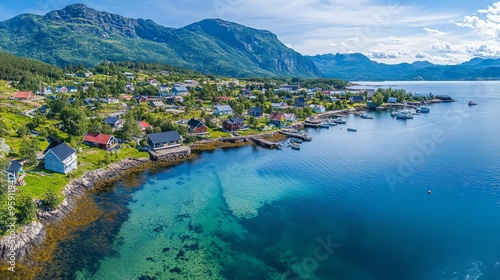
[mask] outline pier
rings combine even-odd
[[[281,130],[278,132],[289,137],[292,137],[300,139],[306,141],[311,141],[312,139],[312,137],[307,135],[293,132],[285,131]]]
[[[278,142],[274,142],[266,140],[260,138],[252,137],[251,140],[255,143],[265,148],[272,149],[274,149],[279,146],[280,143]]]
[[[339,110],[329,111],[315,115],[314,118],[318,119],[321,118],[326,118],[332,116],[339,117],[343,117],[347,114],[348,110],[344,109],[345,110]]]

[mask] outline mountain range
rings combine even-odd
[[[360,80],[368,80],[372,81],[381,80],[481,80],[500,79],[500,59],[492,59],[474,58],[468,61],[458,65],[439,65],[433,64],[427,61],[419,61],[411,63],[390,64],[378,63],[359,53],[347,54],[341,54],[337,53],[312,56],[308,57],[313,61],[322,73],[323,77],[334,77],[342,79],[362,81]]]
[[[119,15],[92,9],[82,4],[74,4],[59,10],[49,12],[45,15],[23,14],[0,23],[0,49],[24,57],[33,58],[59,66],[82,64],[93,66],[105,60],[112,61],[133,61],[166,63],[191,69],[200,72],[235,77],[264,76],[285,77],[327,77],[351,80],[451,80],[500,79],[500,60],[476,58],[459,65],[435,65],[426,61],[392,65],[376,62],[361,54],[328,54],[312,56],[304,56],[283,44],[273,33],[218,19],[207,19],[179,28],[164,27],[151,20],[127,18]]]
[[[125,18],[119,15],[94,10],[81,4],[73,4],[61,10],[52,11],[43,16],[28,14],[22,14],[6,21],[0,22],[0,49],[21,56],[37,59],[60,66],[80,64],[93,65],[105,60],[122,61],[159,62],[188,68],[205,73],[219,74],[229,76],[285,76],[316,77],[321,75],[314,63],[297,52],[287,47],[279,41],[276,35],[270,32],[246,27],[238,24],[217,19],[208,19],[180,28],[170,28],[159,25],[151,20]]]

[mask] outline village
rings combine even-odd
[[[198,74],[193,76],[177,75],[168,71],[123,71],[112,76],[82,69],[75,73],[66,73],[63,79],[50,83],[41,83],[38,90],[28,91],[15,91],[15,83],[3,82],[1,119],[2,135],[0,142],[3,153],[9,160],[6,167],[6,174],[13,179],[19,190],[38,202],[38,206],[47,209],[55,208],[63,199],[62,190],[68,182],[81,176],[86,172],[100,168],[127,158],[157,158],[174,152],[185,151],[190,143],[211,139],[225,139],[273,132],[287,127],[292,128],[306,119],[329,111],[360,107],[364,110],[377,91],[373,87],[348,86],[344,81],[329,79],[305,80],[293,79],[289,81],[264,79],[258,80],[241,80],[211,77]],[[388,101],[404,100],[406,93]]]

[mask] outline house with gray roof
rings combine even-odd
[[[174,130],[173,131],[169,131],[163,132],[158,133],[148,134],[147,139],[147,143],[149,147],[153,150],[159,150],[171,148],[180,146],[181,144],[182,139],[178,132],[179,131]]]
[[[218,105],[214,107],[214,115],[218,116],[223,115],[232,115],[233,113],[233,112],[232,108],[228,105]]]
[[[76,151],[65,143],[63,142],[53,147],[46,150],[44,160],[45,158],[45,169],[53,171],[64,174],[67,174],[73,170],[77,170],[77,158]]]

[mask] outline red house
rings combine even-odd
[[[138,124],[142,132],[143,130],[143,132],[149,127],[150,127],[152,126],[147,123],[148,122],[142,121],[138,121]]]
[[[31,92],[16,92],[14,96],[14,99],[19,100],[29,100],[34,98],[34,94]]]
[[[188,125],[189,126],[188,131],[191,134],[203,134],[208,133],[208,128],[205,124],[200,121],[196,120],[193,118],[189,120]]]
[[[244,127],[244,123],[242,119],[240,118],[231,118],[229,119],[224,121],[223,123],[223,127],[230,131],[238,130],[243,128]]]
[[[108,134],[94,133],[87,133],[82,141],[86,144],[90,146],[99,148],[104,150],[109,151],[113,150],[118,147],[119,143],[117,139],[113,136]]]

